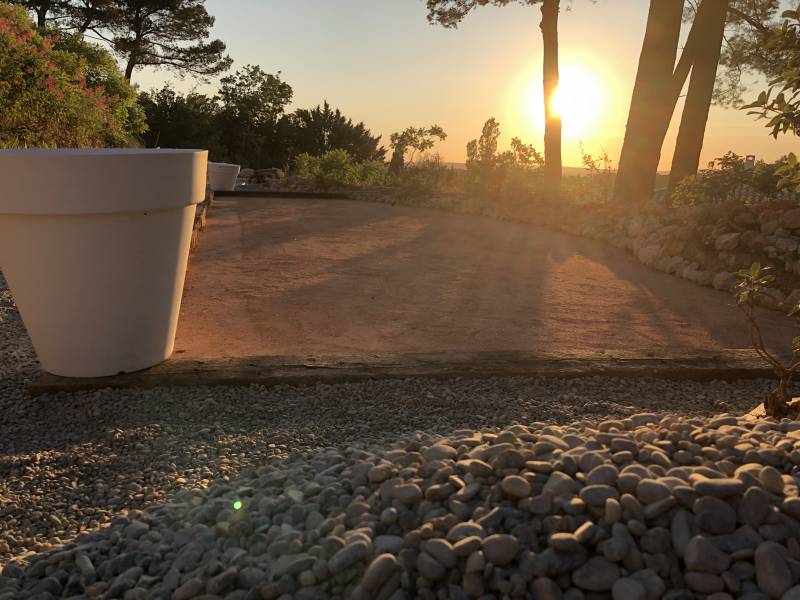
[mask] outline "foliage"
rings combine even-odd
[[[769,79],[776,75],[780,57],[766,48],[766,39],[773,28],[777,25],[776,20],[782,0],[730,0],[727,12],[724,41],[722,45],[713,98],[713,102],[718,105],[739,107],[743,104],[742,97],[749,90],[745,81],[763,76]],[[696,0],[688,4],[687,13],[696,14]]]
[[[446,27],[456,27],[461,20],[470,12],[477,7],[489,4],[500,7],[516,3],[526,5],[533,5],[541,3],[544,0],[426,0],[426,4],[428,11],[428,20],[432,23],[437,23]]]
[[[215,19],[205,9],[205,0],[15,0],[35,13],[39,26],[50,25],[65,31],[83,34],[88,32],[105,43],[125,64],[125,76],[129,81],[134,70],[144,66],[163,67],[200,76],[216,75],[228,69],[232,61],[224,55],[225,45],[220,39],[207,41]]]
[[[220,130],[217,123],[219,107],[215,99],[193,91],[184,95],[177,92],[167,84],[160,89],[140,94],[139,101],[146,115],[148,130],[142,138],[147,147],[157,147],[178,148],[183,147],[208,149],[210,160],[223,162],[231,159],[220,141]]]
[[[392,133],[390,137],[390,146],[393,151],[389,168],[393,174],[398,174],[407,164],[413,163],[416,152],[422,154],[433,148],[436,139],[444,141],[448,134],[439,126],[434,124],[426,128],[408,127],[401,132]]]
[[[463,187],[463,171],[459,172],[455,169],[444,164],[438,154],[424,154],[416,161],[405,166],[402,170],[392,173],[390,168],[390,183],[402,189],[405,194],[416,195],[453,192],[460,192]]]
[[[293,93],[291,86],[280,79],[280,72],[275,75],[265,73],[259,66],[248,65],[231,75],[222,78],[218,96],[220,109],[217,121],[220,129],[221,141],[232,161],[238,164],[256,167],[271,165],[283,166],[282,160],[285,156],[285,145],[281,142],[286,139],[288,124],[281,121],[285,108],[291,100]]]
[[[317,184],[326,189],[337,187],[365,187],[375,185],[382,182],[385,176],[385,168],[383,162],[374,160],[358,161],[344,149],[333,149],[320,156],[315,156],[305,153],[297,156],[294,163],[294,173],[298,176],[314,180]]]
[[[480,137],[467,143],[467,180],[468,192],[486,193],[529,193],[541,190],[542,182],[540,168],[544,163],[543,157],[532,145],[526,144],[516,137],[511,140],[511,149],[498,153],[498,143],[501,132],[499,124],[493,116],[485,122]]]
[[[77,38],[63,38],[36,30],[23,8],[0,3],[0,147],[52,146],[111,146],[128,144],[132,135],[140,133],[144,128],[141,112],[135,106],[135,92],[123,79],[111,57],[104,51]]]
[[[760,358],[769,364],[778,379],[778,387],[765,397],[764,407],[768,416],[779,418],[786,416],[792,398],[788,389],[792,379],[800,368],[800,336],[794,338],[792,344],[792,358],[786,363],[767,349],[762,334],[757,314],[757,306],[771,299],[770,292],[774,277],[769,274],[770,267],[763,267],[758,263],[753,263],[749,269],[741,270],[735,274],[739,279],[737,286],[737,304],[744,314],[750,327],[752,345]],[[796,325],[800,325],[800,303],[788,311],[788,316],[794,320]]]
[[[614,176],[612,168],[612,162],[604,148],[596,157],[585,150],[582,144],[579,144],[583,165],[589,172],[585,177],[573,177],[566,180],[564,195],[575,197],[583,201],[607,202],[610,198],[613,190]]]
[[[764,198],[774,198],[784,186],[783,181],[787,163],[790,159],[785,157],[773,163],[758,161],[752,168],[748,168],[741,156],[730,151],[710,163],[708,169],[702,170],[697,174],[685,178],[677,184],[671,195],[672,206],[694,206],[705,203],[718,203],[730,199],[732,194],[744,186],[755,191]]]
[[[138,138],[147,128],[145,113],[139,104],[136,89],[125,79],[112,55],[105,49],[95,44],[87,42],[79,34],[65,34],[55,37],[54,48],[81,57],[84,62],[84,73],[86,84],[89,88],[100,90],[109,98],[113,119],[108,123],[105,146],[122,146],[138,143]]]
[[[164,67],[203,76],[216,75],[230,68],[232,60],[223,54],[226,47],[222,41],[217,39],[206,42],[215,20],[207,11],[202,0],[113,0],[107,12],[107,20],[92,30],[108,42],[111,47],[126,63],[126,76],[129,80],[134,69],[144,66]]]
[[[779,134],[792,133],[796,135],[800,134],[800,7],[796,10],[787,10],[782,13],[784,21],[781,27],[773,30],[766,39],[765,49],[775,57],[777,75],[769,83],[768,89],[761,92],[755,101],[743,107],[748,113],[767,120],[766,126],[773,137],[777,138]],[[800,192],[800,168],[795,154],[789,154],[779,171],[781,187],[788,187]]]
[[[283,114],[294,93],[291,86],[281,80],[280,74],[266,74],[260,67],[249,65],[222,79],[217,96],[208,96],[195,91],[182,95],[168,86],[139,95],[151,130],[143,137],[147,146],[176,147],[199,147],[209,149],[212,160],[237,163],[252,168],[278,167],[289,168],[296,154],[322,155],[337,148],[345,149],[357,162],[381,160],[386,150],[379,146],[380,137],[372,135],[363,123],[356,123],[326,103],[311,109],[300,109],[289,115]]]
[[[289,116],[293,133],[291,143],[293,153],[304,153],[319,156],[333,149],[344,149],[358,161],[383,160],[386,152],[385,148],[379,146],[380,136],[373,136],[363,122],[355,123],[351,119],[344,116],[339,109],[333,109],[326,100],[323,104],[311,109],[299,109]]]

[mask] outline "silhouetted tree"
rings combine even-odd
[[[106,16],[92,31],[108,42],[125,63],[125,78],[130,79],[134,69],[145,66],[163,67],[203,76],[219,74],[230,67],[232,60],[224,55],[225,45],[221,40],[217,39],[206,42],[215,20],[207,11],[204,5],[205,0],[115,0],[107,9]]]
[[[543,89],[545,118],[544,153],[545,157],[544,178],[546,193],[550,198],[557,198],[560,194],[562,174],[561,139],[561,117],[554,111],[553,100],[559,81],[558,38],[558,18],[560,7],[560,0],[427,0],[428,18],[431,22],[439,23],[446,27],[455,27],[473,8],[490,4],[497,6],[505,6],[515,2],[527,5],[541,4],[541,20],[540,25],[543,42]]]
[[[342,149],[358,161],[383,160],[386,152],[386,148],[379,146],[380,136],[373,136],[363,122],[355,123],[351,119],[344,116],[339,109],[332,109],[326,100],[323,105],[308,109],[299,109],[289,116],[292,130],[292,151],[294,155],[305,153],[315,156],[320,156],[331,150]]]
[[[445,140],[447,136],[443,128],[434,124],[427,128],[423,127],[419,128],[409,127],[401,132],[392,133],[390,137],[390,145],[393,151],[389,167],[390,173],[397,174],[406,166],[406,154],[411,151],[408,162],[412,162],[416,153],[423,153],[432,148],[437,140]]]
[[[697,174],[710,107],[715,86],[717,69],[719,61],[729,0],[703,0],[695,16],[692,29],[699,32],[688,88],[684,104],[670,171],[669,187],[673,188],[675,184],[687,176]]]
[[[642,201],[652,195],[662,148],[671,117],[688,76],[692,74],[679,136],[680,140],[676,154],[676,178],[696,172],[711,100],[714,96],[717,66],[725,22],[741,27],[745,24],[753,28],[769,10],[776,0],[703,0],[689,16],[694,16],[688,38],[677,62],[679,37],[684,6],[684,0],[651,0],[646,30],[639,62],[614,192],[614,199],[618,201]]]
[[[614,192],[614,199],[618,201],[634,201],[649,198],[652,194],[663,141],[677,97],[673,101],[671,94],[675,87],[675,62],[682,19],[684,0],[651,0],[646,28],[631,100]]]
[[[55,19],[66,15],[70,4],[69,0],[8,0],[13,4],[18,4],[23,6],[33,13],[37,27],[41,29],[48,25],[48,20]]]
[[[13,0],[34,12],[39,26],[52,25],[66,31],[90,35],[105,42],[123,62],[125,78],[130,80],[134,69],[146,66],[162,67],[202,76],[216,75],[228,69],[232,61],[224,55],[225,45],[220,39],[207,41],[215,19],[205,9],[205,0]]]
[[[160,89],[140,94],[139,102],[145,113],[149,129],[141,138],[147,147],[188,148],[209,149],[211,160],[222,161],[230,160],[228,153],[222,146],[220,140],[220,129],[218,125],[219,107],[215,99],[197,92],[190,92],[184,95],[176,92],[171,86],[166,85]]]
[[[265,73],[259,66],[248,65],[231,75],[222,78],[218,96],[220,103],[219,123],[222,143],[234,161],[240,164],[256,168],[281,164],[286,156],[285,140],[291,126],[287,119],[282,119],[286,107],[291,100],[293,93],[291,86],[280,79],[280,71],[275,75]]]

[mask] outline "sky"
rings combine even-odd
[[[501,123],[501,150],[516,136],[541,150],[543,127],[540,14],[537,6],[478,7],[454,30],[428,24],[424,0],[206,0],[207,10],[217,18],[212,35],[225,41],[236,68],[255,63],[271,74],[279,71],[295,92],[290,109],[315,106],[325,99],[355,121],[363,121],[388,146],[388,135],[409,126],[441,125],[449,137],[435,147],[445,161],[464,162],[466,142],[479,136],[484,121],[493,116]],[[629,103],[649,6],[647,0],[572,0],[560,15],[559,32],[563,90],[561,96],[565,132],[563,148],[565,166],[580,166],[580,144],[591,155],[606,151],[616,166],[622,142]],[[700,165],[731,150],[769,160],[800,149],[797,138],[788,135],[773,141],[765,127],[744,111],[712,107]],[[190,77],[179,79],[170,71],[140,70],[132,78],[144,90],[169,82],[182,92],[193,88],[213,94],[215,83],[203,84]],[[662,152],[661,170],[668,170],[673,151],[678,116],[674,119]]]

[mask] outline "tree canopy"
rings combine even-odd
[[[136,104],[136,93],[124,79],[111,56],[105,50],[84,41],[79,36],[60,36],[41,32],[34,27],[24,9],[0,3],[0,146],[9,147],[44,146],[116,146],[129,144],[132,137],[146,129],[142,113]]]
[[[339,109],[332,109],[328,102],[311,109],[297,109],[289,118],[293,132],[292,139],[292,151],[296,154],[305,153],[316,156],[320,156],[334,149],[341,149],[346,151],[357,161],[383,160],[387,149],[379,145],[380,136],[373,136],[363,122],[355,123],[351,119],[344,116]]]
[[[130,80],[135,69],[147,66],[167,68],[183,74],[188,73],[204,77],[222,73],[230,67],[232,60],[224,54],[226,46],[220,39],[209,40],[211,28],[216,20],[207,11],[204,0],[12,0],[23,5],[34,13],[40,28],[48,25],[63,31],[84,34],[104,42],[123,61],[125,78]]]
[[[212,160],[231,162],[254,168],[287,167],[301,154],[316,157],[327,155],[334,150],[346,152],[356,162],[382,161],[386,150],[380,145],[380,136],[373,136],[363,122],[356,123],[326,102],[314,108],[299,109],[287,115],[285,111],[293,95],[292,87],[281,79],[280,74],[267,74],[258,66],[248,65],[222,80],[218,94],[210,96],[194,91],[184,94],[177,92],[169,85],[140,95],[140,102],[145,111],[150,129],[142,138],[148,147],[197,147],[209,149]]]

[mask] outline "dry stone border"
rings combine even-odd
[[[252,600],[334,598],[377,599],[506,598],[650,600],[691,598],[794,599],[800,597],[800,422],[749,419],[725,415],[707,419],[638,413],[625,418],[565,425],[516,424],[500,430],[459,430],[444,438],[423,432],[389,445],[328,447],[312,457],[250,469],[237,479],[179,493],[171,501],[115,519],[109,528],[82,536],[56,553],[40,556],[26,567],[7,564],[0,580],[0,600],[66,597],[142,599],[146,598]]]

